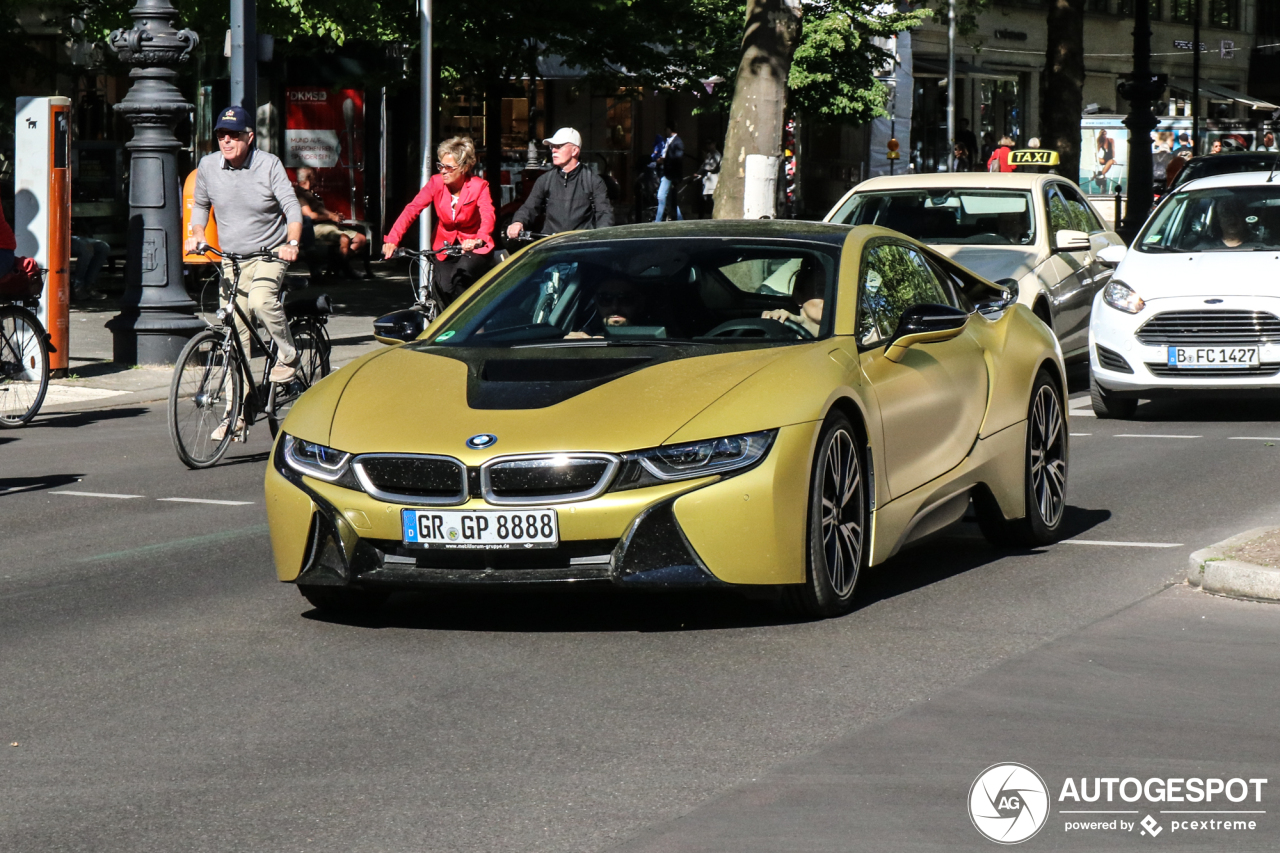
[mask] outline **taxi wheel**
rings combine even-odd
[[[298,585],[299,592],[314,608],[326,616],[338,619],[359,619],[371,617],[390,596],[387,592],[346,587]]]
[[[826,618],[846,614],[853,609],[856,583],[869,558],[868,482],[864,472],[864,443],[846,416],[836,411],[828,418],[818,443],[811,476],[806,582],[802,584],[784,588],[783,603],[791,613],[810,618]]]

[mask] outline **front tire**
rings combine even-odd
[[[1060,536],[1066,505],[1065,497],[1068,466],[1067,424],[1063,413],[1062,398],[1056,386],[1044,370],[1037,375],[1031,394],[1028,413],[1024,471],[1025,514],[1021,519],[1005,520],[993,499],[980,508],[979,522],[984,535],[994,544],[1003,546],[1038,547],[1057,541]]]
[[[1138,403],[1138,398],[1119,398],[1101,386],[1091,371],[1090,378],[1091,403],[1094,415],[1100,419],[1130,419],[1135,416]]]
[[[784,588],[784,603],[792,613],[815,619],[845,615],[854,608],[854,593],[859,576],[868,563],[869,519],[868,481],[864,473],[864,444],[849,419],[838,411],[829,417],[820,436],[811,473],[806,579],[803,584]]]
[[[191,469],[211,467],[224,455],[235,434],[235,427],[241,415],[243,380],[232,348],[228,347],[226,333],[208,329],[194,336],[183,349],[175,369],[168,400],[168,418],[171,437],[180,460]],[[213,433],[225,418],[229,426],[220,440],[213,438]]]

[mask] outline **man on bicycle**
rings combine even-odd
[[[240,255],[268,249],[277,256],[271,260],[257,258],[241,261],[239,280],[235,282],[236,301],[243,312],[263,326],[278,346],[278,362],[268,375],[271,382],[284,383],[295,377],[298,357],[280,298],[282,283],[289,264],[297,259],[302,227],[302,211],[283,164],[274,154],[256,149],[249,113],[240,106],[232,106],[221,112],[215,131],[220,151],[205,155],[198,165],[189,233],[184,245],[185,253],[194,253],[205,241],[205,230],[211,205],[217,209],[218,236],[221,250]],[[250,352],[250,331],[246,328],[238,329],[246,355]],[[230,261],[223,260],[223,273],[229,279],[233,273]],[[225,434],[227,423],[218,428]]]
[[[573,128],[561,128],[550,138],[542,140],[551,150],[553,164],[558,168],[540,175],[523,206],[518,210],[507,230],[507,236],[515,240],[545,207],[545,223],[542,230],[549,234],[574,230],[604,228],[613,225],[613,214],[605,181],[580,163],[581,135]]]

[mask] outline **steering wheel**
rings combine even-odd
[[[714,328],[701,337],[722,337],[745,338],[772,337],[776,335],[780,326],[802,340],[811,340],[815,337],[801,325],[793,321],[781,321],[763,318],[743,318],[724,322]]]

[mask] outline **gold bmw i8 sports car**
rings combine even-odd
[[[976,508],[983,532],[998,542],[1041,544],[1053,540],[1063,519],[1068,458],[1062,356],[1054,335],[1009,290],[988,282],[901,234],[880,228],[779,221],[706,221],[621,227],[549,238],[514,255],[471,289],[414,341],[371,353],[318,383],[294,404],[276,441],[265,484],[276,571],[319,610],[348,615],[377,607],[394,589],[597,582],[637,588],[723,587],[775,596],[797,613],[820,618],[849,612],[861,571]]]

